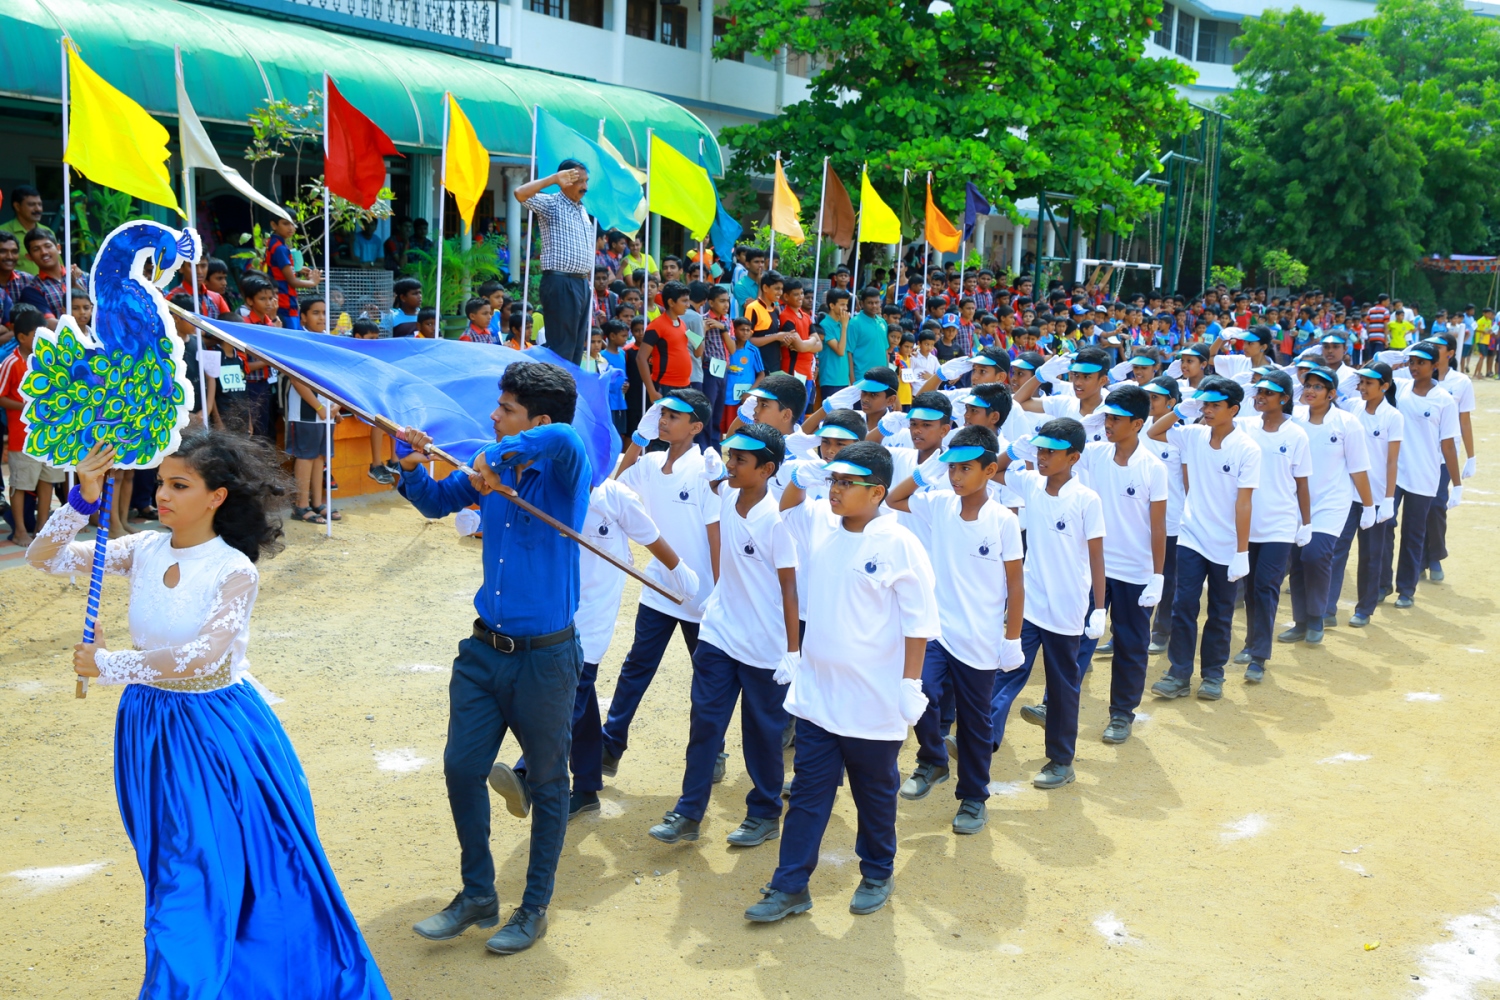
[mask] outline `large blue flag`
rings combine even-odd
[[[717,189],[715,184],[716,216],[708,234],[708,240],[725,270],[724,280],[726,284],[734,264],[734,248],[743,232],[743,227],[734,217],[727,212],[717,194]],[[703,146],[700,140],[698,155],[698,162],[709,175],[712,184],[712,176],[705,158]]]
[[[536,107],[536,168],[538,176],[546,176],[556,171],[559,163],[570,158],[583,163],[589,174],[589,186],[582,204],[604,229],[614,229],[633,234],[641,227],[634,213],[642,197],[642,185],[630,172],[597,143],[567,126],[543,109]]]
[[[501,374],[508,364],[542,361],[558,365],[573,375],[579,389],[573,426],[583,441],[592,465],[592,485],[597,486],[611,474],[620,451],[620,439],[613,426],[608,403],[608,377],[585,372],[543,347],[523,352],[494,345],[414,338],[363,340],[239,323],[209,322],[230,340],[313,386],[335,394],[363,412],[385,416],[399,425],[416,427],[432,436],[436,445],[466,463],[482,447],[495,441],[489,414],[496,408]]]
[[[970,240],[977,225],[978,215],[991,215],[992,205],[972,182],[967,182],[966,187],[965,210],[962,236],[964,240]]]

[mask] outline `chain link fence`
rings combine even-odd
[[[389,336],[391,324],[391,313],[394,303],[394,273],[381,269],[355,269],[333,268],[328,272],[332,298],[329,304],[330,328],[337,324],[341,314],[347,314],[351,322],[363,318],[379,323],[383,336]]]

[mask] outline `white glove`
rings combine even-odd
[[[947,474],[947,464],[942,462],[938,454],[935,454],[915,470],[912,477],[919,488],[941,488],[949,482]]]
[[[1307,545],[1311,540],[1313,529],[1310,524],[1302,524],[1297,527],[1295,534],[1295,543],[1299,548]]]
[[[1187,398],[1178,403],[1175,408],[1177,415],[1183,419],[1190,421],[1198,419],[1202,414],[1203,402],[1195,398]]]
[[[1024,654],[1020,638],[1012,639],[1002,638],[998,652],[998,669],[1005,671],[1012,671],[1021,667],[1024,663]]]
[[[1230,378],[1243,387],[1248,387],[1255,378],[1254,372],[1250,370],[1235,373]]]
[[[1460,505],[1462,497],[1463,488],[1460,484],[1459,486],[1450,486],[1449,496],[1447,504],[1447,509],[1451,510]]]
[[[1087,638],[1097,640],[1103,636],[1106,628],[1106,612],[1101,608],[1094,610],[1089,614],[1085,628],[1084,633]]]
[[[1246,577],[1249,573],[1249,564],[1248,551],[1235,552],[1228,569],[1227,576],[1228,582],[1233,582]]]
[[[1250,372],[1252,368],[1251,360],[1248,356],[1242,355],[1221,354],[1214,357],[1214,370],[1223,376],[1232,378],[1242,372]]]
[[[649,407],[640,420],[635,431],[632,435],[632,439],[639,447],[644,447],[659,436],[659,427],[663,406],[660,400]]]
[[[691,601],[698,591],[700,583],[697,573],[683,560],[679,558],[677,566],[667,572],[669,579],[679,587],[684,595]]]
[[[1378,514],[1378,507],[1374,504],[1367,506],[1363,506],[1361,510],[1359,526],[1360,530],[1365,530],[1373,526],[1376,522]]]
[[[1174,359],[1169,365],[1165,373],[1168,376],[1174,379],[1180,379],[1182,376],[1182,367],[1180,359]]]
[[[902,677],[900,682],[899,697],[899,712],[904,721],[909,725],[915,725],[927,710],[930,701],[923,691],[920,679]]]
[[[1461,475],[1462,479],[1472,478],[1477,471],[1477,456],[1469,456],[1464,464]]]
[[[455,516],[455,528],[459,537],[466,537],[472,535],[480,530],[481,526],[480,511],[466,508],[459,511]]]
[[[890,410],[878,421],[878,428],[884,437],[890,437],[909,427],[909,416],[905,412]]]
[[[939,366],[940,377],[945,381],[950,382],[957,381],[972,370],[974,366],[973,356],[959,356],[951,359]]]
[[[1393,497],[1384,497],[1379,502],[1376,523],[1379,524],[1389,520],[1395,516],[1395,502]]]
[[[1043,382],[1052,382],[1058,375],[1067,371],[1072,361],[1071,357],[1066,355],[1059,355],[1045,362],[1037,371],[1037,379]]]
[[[1398,350],[1384,350],[1377,353],[1377,359],[1393,368],[1406,365],[1408,357],[1404,351]]]
[[[831,477],[827,470],[821,462],[814,460],[798,463],[792,472],[791,477],[793,484],[806,491],[829,481]]]
[[[1156,607],[1162,599],[1164,586],[1164,576],[1160,574],[1153,574],[1148,581],[1138,600],[1138,606],[1146,608]]]
[[[721,457],[716,449],[708,448],[703,451],[704,466],[703,477],[707,482],[713,483],[725,478],[725,467]]]
[[[784,652],[778,665],[774,670],[773,679],[778,685],[788,685],[792,680],[796,670],[800,663],[802,653],[798,652]]]
[[[830,414],[838,409],[849,409],[860,399],[860,391],[854,384],[840,389],[824,400],[823,405],[824,412]]]
[[[1024,462],[1035,463],[1037,457],[1038,449],[1028,436],[1013,442],[1009,445],[1007,452],[1013,462]]]
[[[759,397],[752,396],[747,394],[738,409],[738,415],[742,422],[749,424],[756,422],[756,417],[757,401]]]
[[[1109,369],[1109,377],[1111,382],[1118,382],[1126,380],[1130,377],[1133,366],[1130,360],[1127,359],[1115,365]]]

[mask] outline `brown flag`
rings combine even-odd
[[[819,221],[820,234],[830,239],[837,245],[846,249],[851,247],[855,235],[856,215],[848,193],[829,163],[825,168],[825,189],[823,209]]]

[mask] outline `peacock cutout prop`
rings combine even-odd
[[[188,424],[193,388],[186,380],[182,342],[173,335],[172,319],[162,292],[181,264],[195,265],[202,249],[195,230],[177,231],[155,222],[137,221],[121,225],[104,239],[90,273],[90,289],[95,306],[93,335],[80,330],[70,315],[59,318],[56,331],[40,329],[21,386],[27,430],[24,452],[57,468],[75,468],[97,442],[112,444],[118,454],[117,468],[151,468],[179,447],[181,430]],[[101,513],[85,620],[83,642],[93,644],[103,577],[113,486],[113,477],[106,478],[99,506]],[[86,696],[87,678],[79,677],[76,694]]]

